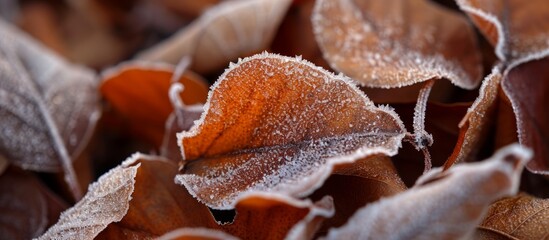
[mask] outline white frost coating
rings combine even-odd
[[[501,67],[500,65],[496,65],[492,70],[492,71],[489,75],[485,77],[480,88],[479,93],[479,97],[477,97],[473,103],[468,109],[466,114],[463,118],[458,125],[459,128],[462,128],[466,122],[470,119],[471,115],[475,113],[479,107],[479,105],[486,101],[487,96],[486,91],[487,91],[487,87],[490,86],[492,81],[498,81],[501,79],[494,76],[499,75],[501,75]]]
[[[497,31],[498,36],[498,40],[496,44],[495,49],[496,54],[500,60],[505,61],[507,60],[504,47],[507,45],[507,36],[505,33],[503,25],[500,22],[494,15],[479,9],[473,7],[469,0],[457,0],[456,2],[460,8],[464,11],[477,16],[493,24]]]
[[[0,98],[0,110],[3,117],[3,126],[0,130],[0,134],[5,141],[0,141],[1,152],[13,163],[27,169],[42,171],[56,172],[62,169],[65,173],[65,179],[77,200],[81,197],[80,191],[72,165],[72,160],[79,155],[88,143],[100,114],[100,106],[98,101],[96,76],[90,69],[70,64],[34,40],[0,20],[0,27],[4,34],[0,38]]]
[[[545,33],[545,35],[537,36],[541,39],[525,39],[523,38],[518,40],[510,38],[513,33],[510,33],[508,28],[494,15],[481,9],[473,7],[473,4],[468,0],[457,0],[458,5],[463,11],[481,18],[493,24],[497,32],[498,36],[497,42],[495,48],[495,52],[498,58],[507,64],[506,72],[523,63],[544,58],[549,56],[549,33]],[[530,48],[524,52],[521,50],[512,49],[514,44],[520,44],[520,42],[529,41],[536,44],[536,40],[541,41],[545,40],[545,49],[535,49],[535,52],[529,52]],[[512,11],[515,9],[511,9],[508,11]],[[505,23],[507,24],[513,24],[512,23]]]
[[[58,222],[54,225],[38,239],[93,239],[111,223],[121,221],[126,214],[129,208],[129,203],[132,198],[131,196],[134,190],[135,179],[140,163],[133,166],[123,166],[134,162],[139,158],[144,156],[140,154],[135,154],[128,158],[122,165],[112,169],[99,178],[97,182],[91,184],[85,197],[71,208],[62,213]]]
[[[311,20],[316,39],[322,51],[324,57],[332,68],[345,73],[362,85],[370,87],[383,88],[403,87],[431,79],[447,78],[455,85],[467,89],[474,89],[480,82],[474,75],[480,75],[480,68],[475,69],[475,73],[468,74],[458,60],[448,59],[438,53],[423,53],[414,49],[410,43],[400,42],[391,37],[395,32],[407,30],[393,29],[396,25],[406,25],[402,22],[391,23],[388,19],[389,26],[383,26],[384,22],[377,22],[369,16],[365,17],[355,4],[350,0],[333,1],[327,0],[318,0],[315,4]],[[424,35],[424,42],[416,43],[433,45],[437,44],[434,34],[433,29],[419,28],[409,30],[413,36],[418,35],[417,31],[421,31]],[[432,6],[432,11],[438,10],[436,6]],[[373,45],[372,41],[377,41],[377,45]],[[377,40],[373,40],[374,36]]]
[[[339,164],[353,162],[358,159],[374,154],[395,155],[400,147],[405,134],[405,128],[398,116],[390,107],[382,106],[375,108],[374,104],[356,86],[352,80],[342,74],[336,75],[307,61],[264,52],[253,56],[242,59],[236,64],[231,64],[212,87],[210,92],[201,117],[189,131],[184,131],[177,134],[178,144],[182,152],[183,160],[187,159],[184,150],[183,139],[198,136],[204,123],[210,115],[215,116],[219,113],[211,109],[212,98],[219,86],[225,82],[227,75],[243,64],[256,60],[279,60],[285,63],[290,62],[320,72],[326,81],[327,86],[331,82],[343,82],[348,88],[353,96],[357,96],[362,100],[365,107],[369,108],[371,112],[380,111],[391,116],[402,132],[391,135],[383,135],[383,133],[371,132],[358,133],[354,135],[335,137],[330,137],[302,142],[303,147],[292,155],[285,155],[289,158],[302,161],[311,160],[306,156],[315,151],[325,152],[327,158],[316,163],[308,169],[302,169],[301,172],[308,175],[304,178],[299,180],[299,184],[296,184],[297,179],[291,179],[287,173],[293,173],[292,166],[285,165],[279,169],[272,169],[272,173],[259,182],[255,182],[245,191],[234,191],[231,196],[226,199],[222,199],[223,203],[219,204],[212,204],[197,196],[197,184],[215,184],[209,180],[190,174],[184,174],[176,176],[176,182],[183,184],[195,198],[214,209],[233,209],[237,199],[242,195],[259,191],[276,192],[301,197],[311,193],[323,184],[324,180],[330,175],[334,166]],[[246,174],[246,163],[241,166],[231,166],[235,169],[230,175]],[[258,152],[256,157],[249,159],[248,163],[261,164],[262,155]],[[329,145],[335,141],[341,141],[348,142],[345,146],[335,147]],[[392,147],[373,146],[373,140],[368,138],[378,138],[378,142]],[[218,176],[213,181],[220,183],[229,180]],[[282,152],[288,150],[272,148],[266,152]],[[273,181],[278,182],[273,188]],[[338,155],[337,151],[344,151]],[[356,144],[362,141],[361,146]],[[212,173],[218,171],[211,169]],[[358,139],[356,143],[352,141]]]
[[[293,226],[289,231],[285,237],[285,240],[290,240],[311,239],[314,237],[310,235],[315,233],[321,222],[319,219],[325,219],[333,217],[335,213],[335,208],[333,202],[332,196],[325,196],[311,207],[309,213],[300,221]]]
[[[207,72],[224,66],[227,62],[235,59],[240,56],[264,50],[269,46],[287,10],[292,2],[291,0],[241,0],[235,1],[223,2],[214,6],[203,13],[200,18],[184,29],[177,33],[173,37],[142,53],[138,57],[142,59],[169,62],[175,64],[185,55],[192,57],[193,70],[200,72]]]
[[[170,240],[182,238],[183,239],[189,238],[192,239],[206,239],[229,240],[238,240],[239,238],[233,236],[222,231],[214,229],[204,228],[181,228],[169,232],[157,238],[157,240]]]
[[[517,194],[521,173],[526,162],[533,156],[531,151],[517,144],[513,144],[500,150],[491,158],[482,162],[457,165],[442,173],[440,168],[434,169],[418,179],[415,186],[407,191],[366,206],[358,211],[351,217],[346,225],[336,229],[331,229],[326,239],[468,239],[482,219],[487,209],[492,202],[502,197]]]

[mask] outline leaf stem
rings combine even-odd
[[[432,79],[425,82],[425,84],[420,91],[418,95],[418,99],[416,105],[414,109],[413,128],[414,132],[413,135],[413,144],[415,148],[419,151],[420,149],[423,153],[425,158],[425,164],[424,173],[431,169],[432,164],[430,154],[427,147],[433,145],[433,140],[432,135],[425,131],[425,118],[427,102],[432,88],[434,84],[435,80]]]

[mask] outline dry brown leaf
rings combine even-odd
[[[549,175],[549,115],[547,105],[549,102],[549,57],[543,59],[527,62],[510,69],[502,81],[502,87],[511,102],[516,118],[519,139],[520,143],[533,149],[534,153],[534,159],[527,164],[527,169],[535,173],[540,174]]]
[[[98,235],[98,239],[120,239],[131,238],[126,235],[133,235],[139,238],[144,238],[160,236],[175,229],[185,227],[205,227],[212,228],[218,226],[207,207],[201,204],[190,196],[186,190],[180,186],[174,183],[173,179],[177,173],[177,165],[170,161],[164,158],[139,154],[134,154],[131,158],[123,163],[124,168],[136,166],[135,183],[131,186],[135,189],[131,195],[131,201],[129,201],[128,211],[119,222],[110,223],[106,229]],[[118,201],[127,201],[125,198]]]
[[[141,62],[129,62],[110,69],[103,73],[103,82],[100,88],[101,92],[114,109],[117,114],[129,125],[129,130],[139,138],[148,141],[158,148],[162,145],[165,134],[166,122],[174,109],[169,97],[169,92],[174,69],[172,66],[164,64],[156,64]],[[199,76],[187,70],[178,81],[183,85],[184,89],[179,95],[182,102],[187,105],[191,105],[204,103],[206,99],[208,90],[206,82]],[[175,135],[171,136],[175,139]]]
[[[238,238],[221,231],[212,229],[202,228],[182,228],[170,232],[163,235],[156,239],[161,240],[238,240]]]
[[[254,193],[241,197],[236,205],[236,216],[233,223],[220,226],[226,232],[243,239],[282,239],[286,237],[297,239],[301,237],[312,237],[315,231],[325,218],[333,216],[334,212],[333,201],[331,197],[326,196],[315,203],[308,200],[298,200],[287,196],[268,193]]]
[[[247,56],[267,49],[271,42],[278,27],[291,3],[291,0],[241,0],[239,1],[230,1],[219,4],[205,12],[200,18],[171,38],[140,54],[137,58],[148,60],[166,62],[174,64],[178,63],[182,57],[189,56],[192,60],[192,69],[200,73],[205,73],[221,69],[226,66],[229,61],[235,60],[239,57]]]
[[[87,69],[68,63],[27,36],[5,23],[0,21],[0,30],[3,34],[0,40],[0,73],[1,77],[0,110],[4,122],[1,129],[0,153],[13,163],[26,169],[52,172],[64,170],[67,182],[76,198],[81,197],[71,161],[80,155],[81,151],[86,147],[100,113],[100,108],[96,91],[96,77],[94,73]]]
[[[325,234],[329,228],[342,226],[354,213],[357,210],[368,203],[375,202],[381,198],[393,195],[406,190],[406,187],[400,178],[389,157],[380,155],[376,155],[359,160],[354,163],[336,166],[333,173],[320,188],[313,193],[311,197],[314,199],[320,199],[320,197],[328,195],[334,198],[335,212],[334,217],[327,219],[323,224],[317,235]]]
[[[492,69],[492,73],[485,78],[479,91],[479,95],[471,107],[468,109],[466,114],[459,124],[460,130],[459,137],[453,152],[444,165],[445,170],[449,168],[454,164],[458,162],[474,160],[475,155],[480,148],[483,141],[487,136],[489,126],[493,120],[495,111],[497,106],[498,96],[498,91],[502,77],[501,68],[497,66]]]
[[[542,58],[549,55],[549,20],[547,16],[549,13],[549,4],[544,0],[532,0],[528,1],[516,0],[495,0],[491,1],[481,0],[458,0],[456,1],[462,10],[466,12],[477,26],[495,47],[496,55],[502,60],[511,66],[532,60]]]
[[[549,200],[536,198],[525,194],[520,194],[517,196],[503,199],[496,202],[489,208],[486,217],[477,229],[475,235],[475,239],[547,239],[549,236],[549,229],[546,227],[549,226]]]
[[[333,68],[342,72],[366,86],[385,88],[401,87],[432,79],[446,78],[459,87],[473,89],[479,84],[481,77],[481,59],[473,29],[463,16],[424,0],[359,1],[351,0],[318,0],[312,18],[316,38],[326,58]]]
[[[43,239],[58,237],[64,239],[115,239],[154,238],[180,228],[207,228],[215,230],[222,230],[244,239],[279,239],[291,233],[298,236],[305,236],[312,233],[323,219],[333,215],[333,203],[329,196],[315,203],[308,200],[300,200],[274,194],[253,194],[242,198],[236,205],[236,217],[232,223],[221,224],[216,221],[206,206],[200,203],[189,194],[186,189],[174,183],[173,179],[178,172],[176,164],[162,157],[135,154],[120,166],[105,175],[91,187],[90,191],[83,200],[63,214],[59,222],[44,235]],[[294,230],[294,226],[302,226]]]
[[[0,208],[2,212],[0,215],[0,237],[7,239],[30,239],[40,236],[51,224],[55,223],[61,212],[67,207],[65,203],[60,200],[44,186],[41,184],[37,178],[11,165],[4,174],[0,175]]]
[[[132,166],[126,167],[120,166],[111,170],[105,174],[89,187],[88,192],[76,205],[62,213],[57,223],[53,226],[43,235],[38,239],[92,239],[104,229],[112,222],[120,221],[126,214],[129,208],[129,203],[134,187],[138,166]]]
[[[490,203],[502,197],[512,195],[517,192],[521,173],[524,166],[531,156],[531,151],[516,144],[506,147],[497,152],[492,158],[482,162],[459,165],[444,171],[440,168],[435,169],[420,178],[414,187],[407,191],[389,198],[385,198],[375,203],[368,205],[355,213],[346,225],[340,228],[331,230],[326,239],[466,239],[472,235],[477,225],[482,219]]]
[[[265,53],[242,60],[228,69],[212,87],[204,115],[190,131],[177,134],[184,158],[182,174],[177,176],[176,181],[182,184],[203,203],[215,209],[231,209],[242,195],[251,192],[271,192],[300,197],[308,195],[321,186],[326,178],[331,174],[334,165],[352,162],[374,154],[395,155],[406,133],[404,126],[394,111],[385,106],[377,107],[353,84],[352,80],[341,75],[337,76],[304,60]]]

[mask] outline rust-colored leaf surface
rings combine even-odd
[[[138,58],[154,61],[166,62],[176,64],[184,55],[192,58],[192,69],[200,73],[205,73],[221,69],[226,66],[227,62],[235,60],[239,57],[243,57],[266,50],[270,44],[278,27],[291,3],[291,0],[279,0],[275,1],[263,0],[242,0],[222,3],[208,10],[200,18],[168,40],[142,53]]]
[[[58,199],[51,191],[42,185],[37,178],[27,173],[16,167],[10,166],[5,173],[0,175],[0,207],[2,214],[0,214],[0,236],[5,239],[29,239],[38,237],[52,224],[56,222],[61,212],[66,208],[66,204]]]
[[[492,158],[479,163],[462,164],[443,172],[441,168],[435,169],[421,177],[412,189],[369,205],[356,212],[346,225],[340,228],[332,229],[327,236],[328,239],[457,239],[470,237],[473,233],[476,225],[480,223],[490,203],[502,197],[512,195],[517,192],[520,175],[525,164],[531,157],[530,151],[517,145],[512,145],[498,151]]]
[[[549,36],[549,4],[544,0],[523,1],[519,0],[496,0],[492,1],[480,0],[457,0],[458,6],[468,14],[477,26],[495,47],[496,55],[502,60],[512,65],[531,60],[546,57],[549,53],[549,43],[547,40]]]
[[[478,151],[482,142],[486,137],[490,125],[494,118],[494,114],[497,107],[498,95],[498,91],[500,88],[500,83],[502,79],[502,75],[500,67],[495,67],[492,71],[492,73],[485,78],[479,91],[479,95],[459,124],[460,130],[459,136],[453,152],[449,157],[444,167],[447,169],[457,162],[473,160],[474,156]]]
[[[516,119],[519,139],[520,143],[533,149],[534,153],[534,159],[527,164],[527,169],[535,173],[549,175],[549,113],[547,105],[549,101],[549,57],[542,59],[524,63],[510,70],[502,82],[502,87],[505,93],[509,98],[513,107]]]
[[[85,198],[63,214],[58,223],[49,230],[41,239],[59,238],[66,239],[141,239],[158,237],[181,228],[205,228],[225,232],[243,239],[280,239],[286,236],[312,236],[324,219],[332,216],[334,211],[332,199],[327,196],[316,202],[290,198],[286,196],[273,194],[253,194],[242,197],[235,207],[236,216],[232,222],[222,224],[217,222],[208,208],[191,196],[185,188],[177,184],[173,180],[178,171],[177,165],[171,161],[160,157],[145,155],[137,153],[102,177],[99,181],[93,184]]]
[[[232,209],[241,195],[248,192],[274,192],[296,196],[305,196],[319,187],[330,174],[334,165],[352,162],[364,157],[375,154],[395,155],[406,132],[402,123],[394,111],[386,107],[377,107],[344,76],[334,75],[303,60],[264,53],[245,59],[230,67],[219,79],[210,92],[206,112],[192,130],[178,134],[184,158],[182,173],[175,179],[187,188],[191,194],[210,207],[218,209]]]
[[[163,158],[139,154],[136,154],[124,163],[122,167],[137,166],[134,185],[133,183],[134,190],[131,195],[131,199],[128,204],[128,211],[119,222],[115,222],[110,225],[97,237],[101,239],[124,239],[128,236],[134,236],[139,238],[143,238],[160,236],[175,229],[185,227],[216,227],[216,223],[207,207],[201,204],[197,201],[182,187],[174,183],[173,179],[177,173],[177,167],[174,163]]]
[[[489,208],[486,217],[477,229],[475,236],[476,239],[545,239],[549,237],[549,229],[546,227],[549,226],[549,200],[536,198],[525,194],[520,194],[517,196],[503,199],[496,202]]]
[[[389,88],[400,87],[431,79],[446,78],[459,87],[470,89],[474,88],[479,84],[481,77],[481,59],[473,29],[463,16],[428,1],[420,0],[363,1],[351,0],[318,0],[312,18],[316,38],[327,60],[334,69],[342,72],[366,86],[372,87]]]
[[[357,210],[365,205],[376,201],[383,197],[387,197],[405,191],[406,187],[400,178],[389,157],[380,155],[374,155],[357,161],[353,163],[340,165],[335,168],[333,173],[320,188],[311,195],[313,199],[328,195],[334,197],[335,213],[334,217],[328,219],[323,223],[322,227],[317,234],[325,234],[329,228],[342,226]],[[356,189],[359,191],[351,191],[348,189]]]
[[[221,231],[212,229],[202,228],[182,228],[170,232],[163,235],[156,239],[161,240],[236,240],[240,239]]]
[[[104,72],[103,77],[103,82],[100,88],[102,94],[120,117],[127,123],[130,131],[140,138],[145,139],[152,143],[158,148],[162,145],[167,121],[169,116],[174,110],[169,97],[169,91],[174,68],[165,64],[157,64],[141,62],[131,62],[115,67]],[[184,89],[179,95],[183,103],[190,105],[204,103],[207,96],[208,88],[205,81],[199,76],[188,71],[184,73],[178,81],[183,85]]]

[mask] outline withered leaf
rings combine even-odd
[[[527,169],[535,173],[549,175],[549,114],[547,106],[549,102],[549,57],[543,59],[527,62],[517,66],[508,71],[505,77],[502,81],[502,87],[506,95],[511,102],[516,118],[519,139],[520,143],[533,149],[534,153],[534,159],[527,164]]]
[[[212,229],[204,228],[182,228],[170,232],[163,235],[156,239],[160,240],[238,240],[238,238],[221,231]]]
[[[493,120],[498,99],[498,92],[502,78],[502,71],[500,67],[497,66],[492,69],[492,73],[485,78],[479,91],[479,95],[475,100],[471,107],[468,109],[466,114],[459,124],[460,130],[459,136],[453,152],[448,159],[444,166],[445,169],[450,168],[453,164],[458,162],[471,160],[473,159],[467,159],[473,157],[479,149],[483,140],[486,136],[489,127],[489,123]]]
[[[0,237],[7,239],[30,239],[40,236],[51,224],[55,223],[61,212],[66,208],[66,204],[60,200],[51,191],[41,184],[37,178],[16,167],[10,166],[4,174],[0,175],[0,209],[2,209],[2,214],[0,214]]]
[[[184,56],[192,57],[192,69],[200,73],[205,73],[221,69],[230,61],[245,56],[265,50],[269,46],[280,23],[291,3],[291,0],[242,0],[236,1],[224,2],[209,9],[197,20],[171,38],[142,53],[138,58],[148,60],[165,62],[176,64]]]
[[[296,239],[304,239],[302,237],[311,237],[324,219],[333,216],[334,212],[332,197],[326,196],[315,203],[308,200],[298,200],[287,196],[268,193],[252,193],[239,199],[236,205],[236,216],[233,223],[219,226],[226,232],[243,239],[282,239],[286,237],[290,237]]]
[[[510,65],[516,65],[520,63],[535,59],[539,59],[549,55],[549,21],[549,4],[544,0],[520,1],[522,0],[496,0],[492,1],[476,0],[457,0],[458,6],[467,13],[487,38],[495,47],[496,55],[502,60],[506,62]]]
[[[326,233],[329,228],[342,226],[354,213],[354,212],[368,203],[375,202],[381,198],[393,195],[406,190],[406,187],[400,178],[389,157],[381,155],[375,155],[358,160],[354,163],[344,164],[336,166],[332,174],[320,188],[310,196],[314,199],[328,195],[334,198],[335,212],[334,217],[327,219],[323,224],[317,235]],[[349,189],[357,189],[355,191]]]
[[[177,165],[170,161],[159,157],[151,156],[140,154],[135,154],[123,163],[123,167],[136,166],[135,182],[133,184],[134,191],[131,194],[128,210],[120,221],[112,223],[97,237],[100,239],[109,239],[126,238],[125,235],[134,235],[140,238],[152,237],[159,236],[175,229],[185,227],[205,227],[212,228],[218,226],[207,207],[192,198],[185,189],[174,183],[173,179],[177,173]],[[125,201],[124,198],[118,201]]]
[[[88,69],[70,64],[25,35],[4,22],[0,22],[0,30],[2,34],[0,41],[0,113],[2,120],[0,147],[0,153],[13,163],[26,169],[54,172],[64,169],[68,183],[76,197],[80,195],[72,167],[71,160],[76,158],[86,146],[100,114],[96,86],[96,75]]]
[[[351,0],[318,0],[312,18],[315,35],[324,56],[333,68],[342,72],[366,86],[372,87],[389,88],[400,87],[432,79],[446,78],[459,87],[473,90],[481,80],[481,59],[473,29],[463,16],[428,1],[422,0],[361,1]]]
[[[549,226],[549,200],[536,198],[525,194],[520,194],[517,196],[503,199],[498,201],[491,205],[485,218],[478,228],[475,234],[475,239],[546,239],[549,235],[549,229],[546,227]]]
[[[131,195],[134,189],[135,178],[138,166],[124,167],[120,166],[112,169],[107,173],[100,177],[98,181],[89,186],[88,193],[75,206],[62,213],[57,223],[53,226],[38,239],[92,239],[112,222],[119,221],[125,216],[128,211]]]
[[[174,183],[173,179],[178,172],[176,164],[160,157],[140,154],[135,154],[121,165],[102,177],[91,189],[86,198],[62,215],[60,222],[50,230],[43,238],[49,238],[62,235],[67,238],[88,239],[140,239],[157,237],[180,228],[207,228],[215,230],[222,230],[235,236],[246,239],[280,239],[289,234],[302,236],[320,224],[322,219],[333,216],[333,205],[331,197],[326,197],[315,203],[309,200],[300,200],[274,194],[257,194],[249,195],[240,199],[236,206],[236,217],[232,223],[218,224],[206,206],[200,203],[188,193],[186,189]],[[68,227],[67,218],[76,219],[85,217],[88,221],[84,223],[77,221]],[[103,195],[97,195],[97,188],[105,188]],[[303,226],[302,229],[292,230],[296,225]],[[96,227],[91,228],[88,224]]]
[[[331,230],[326,239],[457,239],[470,237],[486,212],[490,203],[502,197],[517,193],[520,175],[525,164],[531,156],[531,152],[517,144],[506,147],[498,151],[492,158],[482,162],[458,165],[443,172],[441,168],[434,169],[418,179],[415,186],[407,191],[366,206],[357,212],[343,227]]]
[[[203,203],[215,209],[231,209],[242,195],[251,192],[271,192],[300,197],[305,196],[317,189],[331,173],[334,165],[352,162],[370,155],[379,154],[391,156],[396,154],[406,131],[401,121],[393,110],[383,106],[377,107],[347,78],[341,75],[335,75],[300,59],[264,53],[247,58],[230,67],[213,86],[206,104],[206,110],[197,124],[189,131],[178,134],[184,158],[182,174],[177,176],[176,181],[182,184]]]
[[[100,87],[102,95],[106,98],[117,114],[119,114],[128,125],[130,131],[140,138],[148,141],[158,148],[162,145],[167,120],[174,110],[169,97],[169,90],[172,83],[171,80],[174,73],[174,69],[171,65],[163,64],[157,64],[142,62],[127,62],[103,72],[103,81]],[[199,76],[187,70],[178,81],[184,88],[179,97],[184,104],[191,105],[204,103],[207,97],[208,88],[206,82]]]

